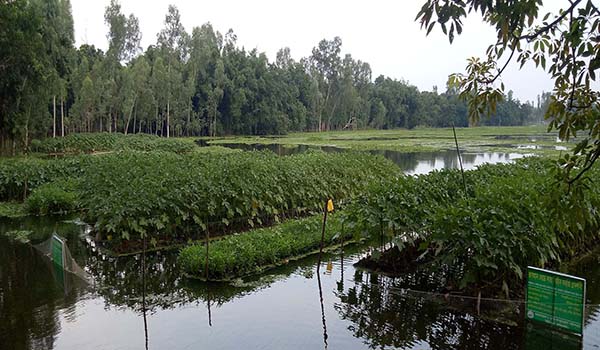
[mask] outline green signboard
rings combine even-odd
[[[583,331],[583,325],[585,299],[586,281],[584,279],[534,267],[528,267],[527,288],[527,298],[526,315],[528,319],[546,324],[581,335]]]
[[[51,254],[54,264],[62,269],[64,269],[65,262],[64,255],[64,241],[59,237],[55,235],[53,235],[52,239],[51,250]]]

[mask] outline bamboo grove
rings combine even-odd
[[[70,133],[94,132],[148,133],[167,137],[172,136],[239,134],[281,134],[292,131],[312,131],[351,128],[383,128],[429,126],[469,125],[466,105],[453,89],[421,91],[407,82],[382,76],[373,79],[370,65],[347,54],[342,55],[342,40],[338,37],[318,42],[309,57],[294,60],[288,47],[279,51],[274,62],[270,62],[265,53],[239,47],[236,34],[230,29],[223,35],[208,23],[188,31],[183,27],[178,9],[169,5],[162,30],[158,33],[156,43],[142,51],[140,44],[141,33],[137,16],[124,14],[118,1],[112,0],[104,15],[109,45],[106,52],[86,44],[75,49],[70,0],[14,0],[0,4],[0,137],[4,148],[27,146],[32,138],[63,136]],[[540,121],[549,96],[543,93],[536,103],[521,103],[509,92],[492,117],[482,122],[491,125],[519,125]]]

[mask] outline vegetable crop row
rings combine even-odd
[[[321,152],[312,152],[284,157],[279,157],[270,152],[241,152],[229,154],[200,154],[180,155],[154,152],[149,154],[137,153],[125,153],[117,155],[105,155],[103,162],[95,162],[87,168],[81,178],[80,193],[81,206],[85,208],[87,221],[96,223],[98,231],[117,234],[126,239],[147,234],[185,235],[199,233],[203,238],[203,231],[209,229],[213,233],[231,232],[277,222],[287,218],[309,215],[312,211],[319,210],[325,198],[333,198],[338,201],[349,198],[363,191],[369,183],[377,179],[399,175],[399,169],[392,163],[382,158],[364,154],[328,154]]]
[[[556,181],[556,166],[549,160],[531,158],[507,165],[486,165],[465,173],[468,192],[464,191],[460,172],[456,170],[444,170],[426,175],[381,181],[362,192],[345,211],[348,215],[347,228],[370,234],[384,234],[394,238],[405,233],[404,239],[393,239],[399,249],[417,249],[422,261],[430,263],[433,270],[451,265],[462,266],[455,276],[450,276],[448,283],[458,289],[475,288],[479,290],[489,288],[490,294],[502,290],[507,296],[523,283],[526,266],[556,266],[561,260],[568,259],[600,239],[597,209],[600,204],[600,188],[590,185],[580,197]],[[588,176],[598,178],[599,170],[594,168]]]

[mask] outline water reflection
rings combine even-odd
[[[366,273],[356,270],[350,287],[338,295],[340,302],[335,306],[341,318],[353,322],[349,329],[356,337],[364,339],[369,348],[376,349],[390,348],[411,349],[429,348],[434,349],[478,349],[483,348],[506,349],[518,349],[522,338],[522,328],[516,323],[517,317],[505,324],[488,318],[480,318],[473,316],[475,304],[474,300],[449,300],[441,296],[429,297],[408,292],[401,288],[410,278],[400,283],[393,279]],[[509,305],[503,305],[503,312],[509,315],[514,315],[514,309]],[[488,305],[488,312],[499,307]]]
[[[406,153],[395,151],[383,150],[381,151],[370,151],[371,154],[382,155],[396,164],[408,174],[411,175],[425,174],[435,170],[439,170],[448,168],[453,169],[460,169],[459,157],[456,151]],[[516,159],[522,158],[526,155],[515,153],[500,153],[496,152],[478,153],[467,153],[461,152],[464,170],[469,170],[473,169],[480,165],[488,163],[509,163]]]
[[[412,175],[417,174],[425,174],[434,170],[440,170],[446,168],[459,169],[459,159],[456,151],[424,152],[413,152],[409,153],[391,150],[372,150],[368,152],[375,155],[380,155],[392,161],[396,164],[408,174]],[[347,149],[331,146],[288,145],[276,144],[256,144],[222,143],[220,146],[248,151],[256,150],[261,151],[268,150],[280,156],[284,156],[302,153],[311,150],[321,150],[328,153],[350,151]],[[527,156],[519,153],[507,153],[491,152],[469,153],[461,152],[464,169],[469,170],[486,163],[508,163],[516,159]]]
[[[57,228],[65,238],[73,256],[94,278],[96,285],[89,286],[73,281],[67,289],[58,284],[46,261],[30,246],[14,243],[0,236],[0,349],[98,349],[109,348],[138,349],[144,347],[151,349],[197,347],[216,349],[237,349],[244,343],[244,348],[293,349],[362,349],[366,347],[381,349],[477,349],[551,349],[544,341],[552,337],[527,328],[521,321],[519,305],[482,304],[483,318],[474,316],[474,300],[422,295],[407,289],[436,290],[437,276],[424,273],[408,274],[401,278],[390,278],[356,269],[353,265],[363,253],[365,246],[349,245],[342,252],[324,255],[320,274],[315,274],[316,256],[275,269],[270,274],[239,281],[233,285],[188,281],[179,277],[173,253],[147,254],[144,265],[142,256],[122,259],[111,258],[86,243],[80,237],[86,228],[70,223],[40,219],[0,224],[0,230],[27,228],[40,232],[40,238]],[[588,277],[588,303],[600,303],[600,265],[593,258],[573,272]],[[583,347],[591,349],[600,342],[600,314],[596,305],[588,309]],[[557,340],[553,344],[564,344]]]

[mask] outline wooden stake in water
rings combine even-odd
[[[322,234],[320,244],[318,263],[317,268],[317,272],[319,272],[322,259],[322,254],[324,246],[325,231],[326,227],[327,216],[328,212],[333,212],[334,208],[333,201],[332,199],[328,199],[325,203],[324,208],[324,213],[322,229]]]
[[[322,228],[322,234],[320,244],[319,255],[318,259],[317,272],[318,274],[320,270],[320,266],[322,259],[322,253],[324,244],[325,232],[327,218],[328,210],[328,201],[326,201],[324,207],[324,212]]]
[[[328,348],[328,336],[324,308],[324,304],[322,288],[321,280],[320,275],[321,274],[317,273],[317,277],[318,283],[319,293],[321,312],[321,316],[323,329],[323,333],[324,349],[327,350]]]
[[[145,233],[143,239],[142,262],[142,285],[143,283],[142,290],[142,309],[144,325],[145,341],[145,349],[148,350],[148,330],[146,310],[146,235]]]
[[[210,236],[208,228],[208,224],[207,222],[206,231],[206,236],[205,234],[206,240],[205,244],[206,246],[205,266],[205,277],[208,282],[209,276],[208,272],[209,258],[209,238]]]
[[[340,260],[342,277],[343,279],[343,273],[344,265],[343,267],[344,253],[344,222],[342,221],[341,231],[340,236],[341,241],[340,248],[341,252],[341,256]]]
[[[455,143],[457,153],[461,172],[463,185],[464,189],[465,195],[467,194],[466,182],[465,179],[464,172],[461,155],[459,149],[454,123],[452,123],[452,127]]]

